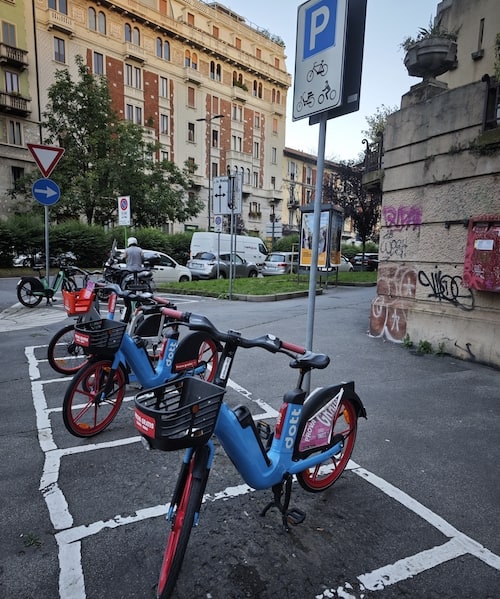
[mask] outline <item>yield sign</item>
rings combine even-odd
[[[27,143],[28,148],[45,178],[49,177],[53,170],[65,151],[64,148],[58,147],[34,144]]]

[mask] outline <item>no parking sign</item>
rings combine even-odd
[[[123,225],[130,226],[130,196],[122,196],[118,198],[118,224]]]

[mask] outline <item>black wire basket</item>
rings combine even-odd
[[[187,376],[165,385],[139,393],[135,398],[135,407],[134,424],[152,448],[167,451],[173,451],[190,447],[195,447],[205,444],[213,434],[225,389],[196,377]]]
[[[125,323],[108,319],[103,319],[77,324],[75,326],[74,339],[75,343],[87,349],[88,353],[95,354],[103,353],[106,354],[112,354],[116,352],[120,346],[124,334],[127,326]]]

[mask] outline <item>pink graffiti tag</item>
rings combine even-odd
[[[401,230],[405,228],[408,229],[411,227],[415,230],[422,225],[422,209],[417,206],[401,206],[397,207],[388,206],[384,206],[382,210],[384,219],[387,227],[392,227]]]

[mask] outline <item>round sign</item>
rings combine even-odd
[[[121,199],[120,197],[120,209],[124,211],[126,211],[128,208],[128,200],[126,197],[122,197]]]
[[[53,181],[46,178],[36,180],[32,187],[32,193],[35,199],[40,203],[47,206],[55,204],[60,198],[60,187]]]

